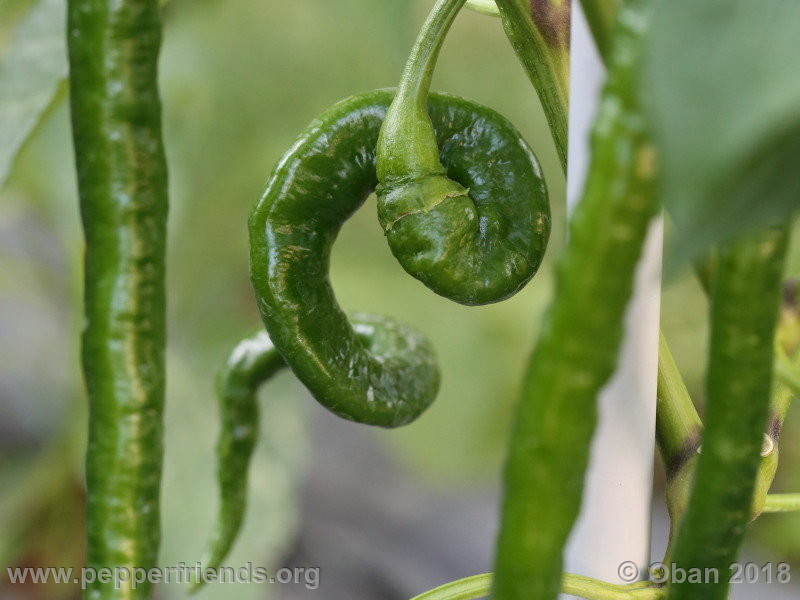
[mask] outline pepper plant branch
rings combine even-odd
[[[569,0],[496,0],[504,28],[538,95],[550,127],[562,168],[566,173],[567,149],[567,121],[568,115],[570,8]]]
[[[789,359],[783,351],[779,348],[776,353],[776,358],[774,366],[776,376],[782,384],[789,388],[794,396],[800,396],[800,368]],[[785,414],[786,406],[783,410]],[[792,400],[790,395],[789,400]]]
[[[476,12],[490,16],[500,17],[500,13],[494,0],[467,0],[465,7]]]
[[[784,494],[768,494],[763,509],[763,513],[775,513],[800,511],[800,493],[786,493]]]
[[[658,362],[656,438],[668,474],[678,468],[683,461],[696,451],[702,431],[702,423],[675,362],[664,335],[660,331]]]
[[[530,11],[532,19],[524,18],[525,10],[517,10],[509,12],[510,17],[505,19],[495,0],[468,0],[465,7],[489,16],[502,17],[505,29],[540,98],[560,160],[563,172],[566,172],[567,125],[568,106],[569,16],[568,14],[570,0],[548,0],[532,3]],[[550,31],[550,37],[558,40],[557,45],[560,49],[549,49],[544,41],[546,28]],[[532,40],[533,46],[517,45],[515,39]],[[566,54],[566,67],[562,54],[565,48]]]
[[[566,573],[562,576],[561,593],[591,600],[660,600],[666,592],[662,589],[653,587],[649,582],[640,582],[624,585],[613,584],[583,576]],[[415,597],[411,600],[475,600],[486,597],[490,592],[492,581],[492,574],[481,574],[448,583]]]

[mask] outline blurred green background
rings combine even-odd
[[[173,0],[165,6],[165,36],[161,72],[165,137],[170,171],[168,411],[164,494],[164,565],[197,561],[216,505],[213,452],[217,424],[212,374],[236,341],[259,326],[247,273],[246,218],[274,163],[308,122],[333,102],[359,91],[395,85],[416,31],[430,6],[430,0],[311,0],[254,2],[207,0]],[[536,96],[496,20],[465,11],[457,21],[442,53],[433,88],[462,95],[495,108],[517,125],[540,157],[553,199],[554,232],[546,263],[527,289],[503,304],[469,309],[437,297],[403,272],[388,250],[377,221],[372,198],[345,227],[334,250],[331,279],[343,308],[393,315],[429,334],[439,351],[443,375],[441,397],[419,421],[399,431],[368,431],[399,469],[441,494],[467,494],[496,484],[511,410],[523,368],[552,288],[552,261],[564,242],[564,181]],[[82,559],[82,492],[81,472],[84,400],[78,360],[82,240],[79,224],[66,103],[62,97],[23,152],[0,201],[0,566],[79,565]],[[315,443],[313,402],[287,374],[265,389],[262,442],[252,470],[253,490],[246,530],[228,564],[275,563],[290,544],[299,522],[300,485]],[[665,287],[663,323],[695,398],[702,398],[707,303],[689,274]],[[756,525],[754,539],[769,557],[800,559],[800,517],[767,515]],[[790,466],[800,461],[800,417],[792,412],[784,439],[780,487],[800,490],[800,478]],[[3,586],[4,568],[0,577],[2,598],[77,598],[75,586]],[[3,0],[0,52],[13,40],[14,25],[26,12],[23,0]],[[243,590],[225,589],[225,597],[261,597],[276,590]],[[184,594],[171,586],[158,591],[165,598]],[[798,274],[800,258],[794,250],[791,273]]]

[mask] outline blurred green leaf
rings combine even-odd
[[[676,222],[676,235],[669,259],[671,268],[699,255],[710,246],[774,221],[787,218],[800,201],[800,82],[796,64],[800,51],[800,3],[781,0],[683,0],[658,3],[646,54],[643,85],[655,140],[662,159],[664,201]]]
[[[49,108],[59,96],[68,73],[65,40],[66,18],[64,0],[41,0],[32,9],[16,30],[9,48],[0,61],[0,188],[5,182],[15,157]]]

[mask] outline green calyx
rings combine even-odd
[[[474,206],[470,213],[468,190],[448,177],[439,157],[439,149],[434,128],[428,113],[427,100],[434,68],[444,39],[455,17],[463,5],[465,0],[440,0],[435,6],[425,23],[410,55],[394,100],[389,108],[379,135],[376,168],[379,184],[376,191],[380,199],[379,216],[381,225],[388,234],[401,219],[411,215],[426,214],[450,199],[462,199],[456,211],[466,210],[470,221],[475,219]]]

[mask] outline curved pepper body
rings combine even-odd
[[[462,101],[440,103],[434,95],[429,105],[431,115],[435,120],[436,137],[444,172],[384,179],[378,188],[378,215],[393,253],[405,270],[435,292],[462,304],[478,305],[501,301],[518,292],[537,272],[545,252],[550,230],[549,202],[545,183],[533,152],[510,123],[493,110]]]
[[[377,187],[375,162],[378,133],[394,93],[390,90],[379,90],[351,97],[337,104],[314,120],[276,167],[250,219],[251,277],[264,323],[274,344],[297,376],[320,403],[338,415],[351,420],[386,427],[400,426],[413,420],[434,400],[440,380],[433,349],[425,337],[408,327],[389,321],[376,322],[368,344],[356,333],[337,303],[328,278],[331,247],[342,225]],[[429,110],[441,149],[442,160],[455,179],[461,180],[481,198],[488,198],[492,190],[517,180],[506,162],[513,146],[526,161],[529,175],[524,184],[537,183],[539,191],[544,189],[533,155],[509,123],[491,110],[452,96],[432,95]],[[465,243],[492,246],[489,235],[511,236],[510,246],[524,246],[522,229],[530,227],[540,239],[537,252],[521,252],[526,258],[512,261],[538,266],[550,226],[546,204],[531,196],[516,201],[529,204],[519,227],[497,225],[487,216],[489,212],[514,212],[506,205],[479,211]],[[383,219],[393,219],[397,237],[408,236],[414,218],[383,211]],[[439,226],[448,230],[448,211],[438,211],[433,215]],[[446,273],[457,280],[464,263],[456,262]],[[450,253],[455,242],[441,240],[442,253]],[[510,265],[496,265],[491,269],[500,274],[513,269]],[[511,285],[516,292],[534,272]],[[412,256],[421,249],[406,241]]]
[[[241,528],[247,505],[248,470],[257,439],[259,425],[258,390],[287,365],[264,330],[238,343],[218,373],[216,387],[221,423],[221,429],[216,448],[217,462],[217,479],[219,483],[219,509],[202,564],[208,569],[217,569],[226,558]],[[356,336],[368,347],[380,355],[390,354],[397,341],[393,334],[398,325],[385,317],[355,313],[351,319]],[[203,586],[203,579],[195,582],[195,589]],[[412,337],[420,336],[413,332]]]

